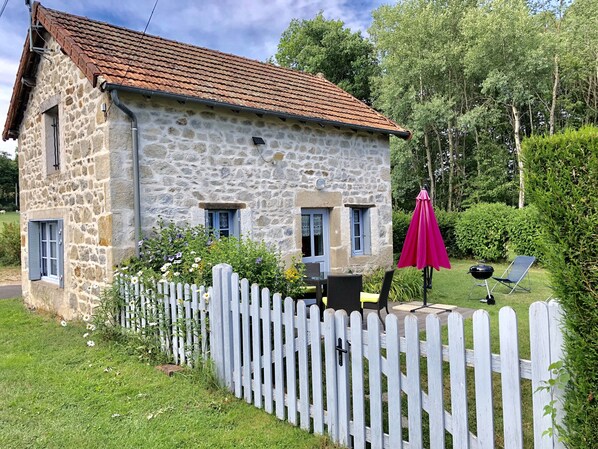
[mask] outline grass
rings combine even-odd
[[[519,292],[508,295],[508,289],[499,285],[493,293],[497,305],[488,305],[478,301],[487,295],[485,288],[474,286],[476,282],[468,272],[469,267],[478,262],[465,260],[451,261],[452,269],[433,273],[433,287],[428,293],[428,302],[456,305],[465,308],[486,310],[490,318],[491,344],[492,353],[500,353],[498,313],[502,307],[509,306],[516,312],[518,320],[518,336],[520,347],[520,358],[530,359],[529,323],[529,307],[533,302],[546,300],[551,294],[549,275],[546,270],[535,266],[530,269],[531,293]],[[533,394],[530,381],[524,379],[521,383],[524,447],[533,447],[532,398]],[[495,373],[493,377],[494,393],[494,409],[495,443],[497,448],[504,448],[502,407],[500,374]],[[469,424],[469,429],[475,433],[476,425],[475,406],[474,369],[467,368],[467,377]],[[473,349],[473,319],[466,319],[464,323],[465,344],[468,349]],[[496,276],[501,276],[509,264],[493,264]],[[445,363],[443,369],[445,386],[450,384],[449,364]],[[427,385],[425,361],[423,359],[421,364],[422,376],[422,385]],[[450,389],[445,388],[445,409],[450,410]],[[448,344],[448,328],[444,326],[442,332],[444,343]],[[448,438],[446,447],[453,447]],[[489,281],[490,289],[494,285],[494,281]],[[421,339],[425,340],[425,332],[422,332]]]
[[[54,318],[27,312],[20,300],[0,300],[0,448],[68,448],[91,447],[114,448],[160,447],[227,448],[318,448],[331,447],[325,438],[311,435],[281,421],[235,398],[226,391],[210,387],[201,372],[190,370],[168,377],[131,356],[123,346],[97,341],[95,347],[88,347],[82,333],[87,332],[82,324],[70,323],[64,328]]]
[[[12,223],[19,224],[20,219],[20,215],[16,212],[7,212],[4,214],[0,214],[0,229],[3,223]]]

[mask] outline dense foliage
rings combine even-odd
[[[339,20],[326,20],[321,12],[313,20],[292,20],[289,26],[282,35],[274,61],[281,66],[297,69],[315,74],[322,73],[326,79],[336,84],[357,98],[367,103],[371,102],[370,79],[376,74],[378,69],[376,57],[373,45],[358,32],[352,32]]]
[[[481,260],[490,261],[505,259],[507,255],[507,245],[509,224],[513,213],[513,208],[499,203],[481,203],[462,213],[456,223],[455,230],[458,247],[464,254]]]
[[[16,186],[18,182],[18,164],[16,158],[10,158],[8,154],[0,151],[0,209],[11,211],[17,209],[16,200],[15,198]]]
[[[339,21],[324,19],[321,14],[312,20],[294,20],[281,38],[276,60],[281,65],[324,74],[329,79],[361,99],[373,99],[373,105],[398,123],[413,131],[413,139],[407,142],[397,139],[390,141],[394,209],[412,210],[412,201],[422,185],[428,184],[435,207],[449,211],[465,209],[480,202],[505,204],[522,207],[525,203],[525,180],[522,176],[521,141],[530,136],[598,122],[598,2],[590,0],[528,2],[524,0],[492,0],[481,2],[466,0],[436,1],[405,0],[375,9],[368,39],[352,33]],[[370,86],[367,91],[355,90],[356,85],[365,85],[368,77]],[[374,71],[372,60],[378,59],[379,67]],[[371,58],[371,47],[378,58]]]
[[[532,205],[521,209],[513,210],[508,228],[508,245],[510,253],[517,255],[521,255],[534,256],[540,262],[544,261],[545,241],[542,231],[540,216],[536,207]]]
[[[3,223],[2,228],[0,231],[0,266],[11,266],[20,265],[21,249],[21,242],[20,229],[18,223]]]
[[[295,268],[285,269],[280,254],[262,242],[256,242],[246,238],[238,239],[234,237],[215,239],[201,226],[183,226],[159,221],[151,236],[143,239],[140,243],[140,257],[131,259],[119,269],[120,273],[146,279],[158,279],[169,282],[177,282],[209,286],[212,284],[212,267],[220,263],[230,264],[235,272],[252,283],[269,288],[272,293],[280,293],[284,296],[297,297],[303,284],[301,273]]]
[[[411,268],[403,268],[395,271],[389,297],[390,301],[400,302],[410,301],[414,299],[419,299],[423,293],[423,287],[421,271]],[[385,273],[385,269],[381,268],[364,275],[363,280],[363,291],[371,293],[380,293]]]
[[[568,131],[551,137],[533,138],[524,142],[524,159],[526,163],[526,177],[531,196],[540,213],[542,226],[549,243],[545,258],[552,275],[555,292],[563,307],[565,334],[565,363],[570,379],[566,392],[565,440],[569,448],[595,448],[598,440],[598,320],[598,197],[596,193],[596,181],[598,177],[598,128],[588,127],[577,131]]]

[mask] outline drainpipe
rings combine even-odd
[[[134,215],[135,237],[135,246],[136,256],[139,257],[140,251],[138,243],[141,239],[140,189],[139,170],[139,137],[137,117],[129,108],[120,101],[117,90],[111,90],[110,92],[113,103],[128,116],[131,120],[132,146],[133,173],[134,195]]]

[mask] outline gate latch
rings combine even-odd
[[[338,338],[338,342],[336,348],[336,349],[338,352],[338,360],[339,366],[343,366],[343,353],[345,353],[345,355],[348,351],[347,349],[343,349],[342,343],[342,339],[340,338]]]

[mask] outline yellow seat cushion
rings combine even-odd
[[[361,303],[377,303],[379,300],[379,294],[373,293],[361,292],[360,295],[360,299]]]

